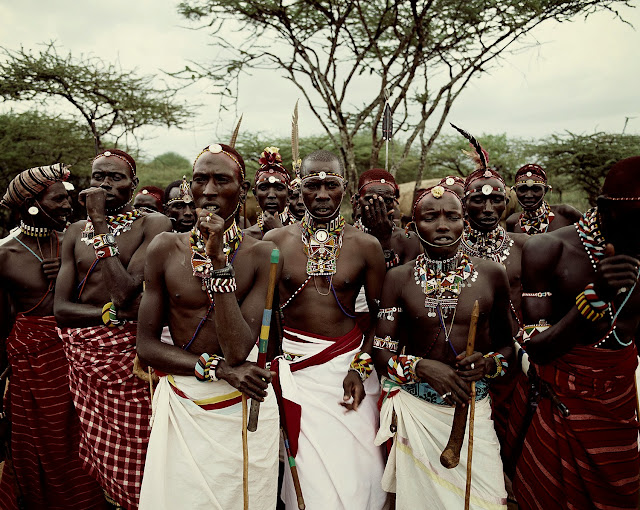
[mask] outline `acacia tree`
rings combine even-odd
[[[104,136],[108,134],[116,143],[124,136],[136,136],[136,130],[143,126],[181,126],[189,117],[190,109],[176,101],[177,88],[158,88],[153,83],[155,76],[138,76],[135,71],[126,71],[113,64],[105,62],[97,57],[75,57],[70,53],[65,56],[59,54],[54,42],[50,42],[37,55],[22,48],[15,51],[2,47],[0,53],[0,97],[5,101],[31,101],[44,106],[49,106],[54,102],[67,102],[80,115],[95,142],[96,150],[102,148]]]
[[[599,132],[585,135],[577,134],[568,131],[562,134],[556,134],[539,141],[534,149],[542,165],[552,174],[558,176],[564,176],[571,184],[585,193],[591,206],[595,206],[597,197],[600,193],[606,175],[613,164],[622,159],[638,155],[640,148],[640,136]]]
[[[341,152],[351,184],[356,182],[354,137],[364,129],[371,129],[371,149],[370,166],[376,166],[383,141],[379,135],[386,93],[390,93],[396,133],[403,133],[402,148],[391,169],[394,174],[417,138],[422,141],[422,164],[426,164],[426,155],[441,130],[452,104],[473,76],[487,69],[491,62],[511,48],[514,43],[547,20],[564,21],[581,14],[585,16],[602,9],[613,11],[614,5],[631,5],[629,0],[505,0],[488,2],[483,0],[287,0],[248,1],[244,0],[184,0],[179,6],[179,12],[199,27],[210,29],[219,53],[212,62],[195,62],[181,73],[185,78],[207,76],[217,85],[219,93],[231,98],[236,94],[238,81],[244,72],[254,68],[267,68],[280,72],[297,86],[333,143]]]

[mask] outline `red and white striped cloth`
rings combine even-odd
[[[548,383],[571,414],[564,418],[548,399],[541,399],[526,435],[521,457],[518,461],[513,489],[521,509],[638,509],[640,461],[638,450],[638,423],[636,412],[635,372],[637,365],[637,351],[634,343],[620,350],[609,350],[586,346],[576,346],[568,353],[549,364],[536,366],[540,378]]]
[[[11,414],[11,448],[15,479],[24,508],[73,509],[84,510],[104,507],[104,497],[99,485],[84,471],[78,454],[79,422],[73,404],[68,382],[68,366],[58,334],[54,317],[25,316],[20,314],[16,318],[15,325],[5,345],[11,368],[10,386],[7,396]],[[15,498],[12,476],[4,476],[0,485],[0,508],[14,508]]]
[[[120,505],[129,510],[135,510],[137,506],[150,431],[151,404],[148,384],[137,378],[132,371],[135,356],[136,323],[128,323],[124,326],[114,327],[67,328],[60,330],[70,367],[69,376],[71,389],[81,424],[80,456],[89,472],[99,481],[106,493]]]

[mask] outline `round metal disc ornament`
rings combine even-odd
[[[314,236],[317,242],[322,243],[326,242],[329,236],[328,232],[326,230],[320,229],[315,232]]]
[[[491,185],[487,184],[486,184],[484,185],[483,185],[481,190],[484,195],[489,195],[492,193],[493,189]]]

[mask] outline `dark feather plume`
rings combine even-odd
[[[235,148],[235,146],[239,132],[240,126],[242,121],[243,115],[241,115],[236,126],[234,130],[230,141],[229,144],[230,147]]]
[[[487,168],[487,159],[484,151],[482,147],[476,138],[464,130],[458,127],[452,123],[449,124],[455,129],[470,142],[477,154],[481,165],[482,170]]]

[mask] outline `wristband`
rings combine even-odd
[[[349,367],[349,371],[354,371],[358,373],[363,383],[369,377],[372,372],[372,359],[371,355],[365,352],[358,352],[354,357]]]
[[[102,259],[119,255],[119,251],[117,246],[112,246],[106,245],[103,247],[95,250],[96,258],[98,259]]]
[[[415,372],[418,362],[424,358],[410,355],[393,355],[388,362],[387,371],[390,379],[397,383],[402,385],[414,382],[419,382]]]
[[[103,306],[102,311],[101,317],[104,324],[109,327],[114,327],[122,325],[125,321],[118,320],[117,315],[117,311],[115,306],[112,302],[108,302]]]
[[[211,293],[228,293],[235,292],[237,288],[235,277],[205,277],[203,281],[207,289]]]
[[[579,312],[585,319],[595,322],[603,318],[606,312],[607,311],[600,311],[592,306],[589,300],[585,295],[585,293],[583,290],[576,298],[576,307],[578,308]]]
[[[484,358],[493,358],[496,364],[496,372],[493,374],[486,374],[486,378],[495,378],[499,376],[503,376],[506,375],[506,370],[509,365],[505,358],[501,353],[497,352],[491,352],[484,355]]]
[[[201,382],[206,382],[208,381],[215,382],[219,380],[216,375],[216,370],[220,361],[224,359],[223,357],[216,355],[210,355],[204,352],[199,358],[194,367],[194,376]]]
[[[601,300],[595,291],[595,287],[593,283],[589,283],[585,288],[583,292],[584,296],[588,301],[590,305],[596,312],[601,313],[608,311],[609,305]]]

